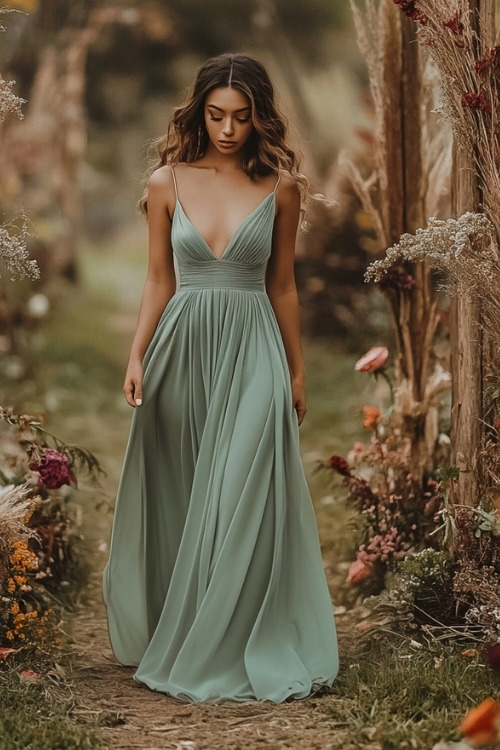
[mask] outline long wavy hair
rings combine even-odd
[[[151,173],[163,165],[184,162],[193,163],[204,155],[209,142],[205,124],[204,106],[207,95],[214,89],[222,87],[232,87],[242,92],[250,101],[252,116],[253,132],[245,145],[242,166],[243,170],[252,180],[285,170],[289,173],[300,191],[302,202],[309,196],[308,180],[299,170],[300,156],[287,144],[287,122],[276,105],[273,87],[266,69],[259,61],[242,54],[225,53],[208,60],[199,68],[195,80],[184,104],[174,109],[166,134],[152,143],[152,160],[146,175],[146,184]],[[147,186],[138,204],[147,217]]]

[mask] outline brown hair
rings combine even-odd
[[[253,131],[245,146],[245,152],[242,167],[244,172],[252,179],[277,173],[281,168],[289,173],[299,189],[303,200],[309,195],[307,178],[299,172],[299,157],[287,143],[287,122],[276,106],[273,87],[265,67],[258,61],[245,55],[226,53],[209,59],[199,68],[196,78],[184,104],[174,109],[166,134],[153,142],[153,158],[145,180],[157,169],[166,164],[175,164],[181,162],[193,162],[203,156],[208,144],[208,135],[205,127],[204,108],[206,96],[215,88],[232,87],[240,91],[249,99],[252,110]],[[139,202],[140,209],[147,215],[147,186]]]

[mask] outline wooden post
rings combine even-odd
[[[453,498],[456,503],[476,507],[480,503],[479,486],[481,473],[480,458],[483,430],[483,335],[480,327],[481,303],[479,298],[473,299],[462,297],[452,301],[451,328],[452,415],[452,464],[459,468],[458,486]],[[472,152],[455,146],[452,191],[453,210],[457,217],[468,211],[477,212],[480,208],[481,196]],[[491,46],[494,33],[494,0],[469,0],[471,21],[479,39],[481,49],[487,49]]]
[[[429,359],[437,318],[437,307],[429,268],[422,264],[416,264],[410,269],[416,283],[411,290],[391,289],[388,293],[394,318],[399,352],[399,363],[394,414],[402,434],[407,442],[409,470],[417,486],[421,486],[429,461],[429,446],[432,442],[435,418],[432,410],[422,408],[429,374]],[[413,233],[426,222],[425,191],[425,179],[422,152],[422,121],[420,48],[417,42],[415,23],[391,7],[391,12],[396,12],[399,26],[399,64],[401,79],[397,106],[392,114],[395,125],[399,130],[399,139],[392,139],[398,143],[399,191],[392,191],[389,196],[397,201],[391,213],[390,230],[392,242],[396,242],[403,232]]]

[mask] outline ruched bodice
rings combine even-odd
[[[265,269],[271,253],[273,219],[275,211],[275,192],[273,191],[248,215],[235,231],[219,259],[213,252],[205,240],[187,216],[181,203],[177,200],[172,223],[172,246],[178,263],[180,282],[180,289],[200,288],[231,288],[249,291],[262,291],[265,287]]]
[[[135,680],[187,701],[268,699],[275,702],[308,695],[316,686],[332,684],[338,666],[333,614],[322,563],[312,505],[300,461],[297,422],[291,398],[289,372],[279,328],[265,288],[266,265],[271,254],[276,197],[274,190],[241,222],[218,259],[188,217],[178,199],[172,220],[171,241],[179,272],[178,289],[164,311],[144,360],[143,405],[135,410],[116,505],[109,560],[103,578],[112,648],[120,663],[136,666]]]

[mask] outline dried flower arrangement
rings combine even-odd
[[[400,417],[391,403],[385,413],[377,407],[365,405],[363,425],[370,433],[370,440],[366,443],[356,442],[346,459],[335,454],[322,465],[332,477],[339,476],[347,492],[346,503],[360,512],[357,523],[361,539],[355,559],[350,566],[347,579],[350,584],[361,584],[364,592],[377,593],[386,586],[386,573],[411,552],[422,550],[430,543],[430,535],[434,531],[436,512],[439,506],[437,495],[436,466],[430,466],[424,475],[416,477],[410,472],[409,447],[400,428]],[[387,381],[391,398],[395,397],[390,376],[386,369],[389,353],[386,347],[374,347],[355,363],[355,371],[370,373]],[[438,410],[438,393],[449,386],[449,376],[443,372],[441,378],[431,381],[432,403],[428,407]],[[438,443],[442,455],[446,455],[448,439],[445,434]],[[437,463],[439,455],[433,435],[432,453]]]
[[[351,463],[364,472],[361,479],[350,465],[342,466],[340,457],[332,457],[329,467],[340,473],[366,523],[365,538],[350,572],[350,581],[367,580],[381,564],[403,558],[410,549],[414,554],[439,538],[435,524],[444,517],[444,532],[453,524],[453,544],[442,538],[450,571],[448,613],[481,612],[484,627],[495,596],[489,571],[498,574],[496,529],[486,528],[495,517],[500,473],[499,429],[500,383],[498,376],[500,325],[498,218],[499,177],[498,98],[500,56],[493,44],[481,49],[468,2],[460,0],[450,4],[442,0],[364,0],[364,13],[351,1],[361,48],[367,60],[376,119],[374,171],[364,178],[352,164],[347,166],[366,212],[371,216],[379,256],[390,245],[385,256],[371,264],[366,278],[377,281],[388,298],[393,314],[399,355],[394,370],[393,404],[387,416],[373,410],[365,411],[365,426],[373,430],[370,446],[355,446],[350,455]],[[430,354],[439,318],[435,292],[440,287],[429,274],[438,270],[442,278],[440,286],[456,298],[482,299],[481,329],[491,344],[485,358],[488,385],[484,392],[485,437],[481,453],[483,473],[477,507],[467,511],[457,505],[457,478],[438,476],[438,466],[449,465],[449,438],[444,434],[438,441],[441,393],[450,385],[450,377],[439,358]],[[394,40],[409,33],[404,25],[413,23],[427,59],[421,56],[411,78],[423,101],[413,109],[425,139],[415,141],[414,148],[425,154],[437,128],[448,134],[448,147],[436,135],[432,151],[439,166],[439,191],[449,194],[451,131],[443,128],[443,117],[450,124],[457,148],[474,152],[474,163],[479,176],[485,214],[470,211],[455,219],[448,219],[449,201],[438,203],[436,192],[425,192],[424,206],[409,205],[405,209],[421,220],[403,227],[395,209],[394,186],[397,182],[397,159],[391,151],[404,148],[395,136],[395,91],[401,72],[402,47]],[[370,516],[381,502],[390,515],[382,521],[384,528],[396,529],[396,544],[388,555],[365,556],[373,538],[377,537],[378,518]],[[425,521],[416,523],[417,532],[412,538],[410,522],[398,526],[397,513],[387,500],[394,489],[407,513],[408,500]],[[429,68],[440,73],[441,121],[430,113],[429,102],[436,108],[436,88],[421,87]],[[421,188],[432,184],[429,162],[424,155],[420,162],[426,167],[413,173]],[[413,307],[418,307],[423,335],[412,337]],[[399,490],[410,477],[413,494]],[[446,505],[438,516],[439,492]],[[484,573],[484,586],[479,586],[477,571]],[[434,357],[434,372],[428,367]],[[468,554],[463,548],[468,538]],[[454,563],[461,558],[460,570]],[[427,353],[419,358],[420,348]]]
[[[85,579],[84,562],[78,559],[78,546],[81,535],[77,518],[70,508],[68,488],[76,485],[78,476],[84,473],[96,480],[100,470],[95,457],[87,450],[64,443],[44,430],[42,418],[16,414],[11,410],[0,408],[0,437],[3,448],[3,458],[0,470],[0,593],[2,604],[0,619],[0,647],[54,648],[61,642],[61,634],[58,627],[61,600],[68,602],[68,594],[75,596]]]

